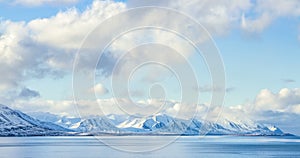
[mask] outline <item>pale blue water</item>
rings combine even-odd
[[[195,136],[189,137],[180,137],[174,142],[162,148],[161,145],[166,144],[170,140],[174,140],[175,137],[157,136],[104,136],[99,138],[100,140],[113,146],[114,148],[108,146],[93,137],[0,137],[0,158],[40,158],[44,157],[57,158],[79,158],[84,157],[88,158],[115,157],[198,157],[252,157],[300,157],[300,139],[293,137],[245,137],[223,136],[208,136],[201,138]],[[119,150],[137,150],[152,149],[156,147],[161,148],[157,150],[149,152],[136,153],[121,151]]]

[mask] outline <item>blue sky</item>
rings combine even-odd
[[[239,106],[245,107],[250,106],[256,109],[247,113],[260,121],[275,123],[275,121],[266,117],[263,112],[278,112],[282,115],[292,116],[290,114],[300,115],[299,71],[300,47],[300,1],[279,1],[275,4],[271,1],[257,1],[243,0],[243,2],[232,0],[231,4],[223,3],[217,4],[213,1],[195,1],[188,3],[181,0],[175,2],[159,2],[153,1],[154,5],[176,8],[197,20],[209,31],[219,50],[225,66],[227,93],[223,104],[228,108]],[[72,84],[72,68],[73,60],[81,42],[87,34],[92,29],[103,19],[132,7],[130,5],[143,6],[143,2],[131,1],[129,6],[127,1],[84,1],[79,1],[57,4],[44,1],[37,5],[28,1],[20,1],[9,2],[4,0],[0,2],[0,15],[1,19],[0,28],[0,46],[8,46],[11,49],[5,49],[1,47],[3,68],[0,72],[7,75],[2,79],[0,89],[3,95],[0,97],[0,101],[25,111],[50,109],[54,113],[67,113],[71,106],[69,101],[73,99]],[[194,58],[188,60],[197,70],[196,74],[201,80],[202,91],[200,103],[208,104],[211,95],[208,87],[211,83],[209,73],[202,58]],[[109,99],[113,97],[108,77],[92,90],[99,91],[98,99]],[[168,100],[180,100],[176,87],[174,75],[165,79],[163,84],[168,92]],[[26,98],[18,98],[21,90],[26,88],[39,93],[40,97]],[[138,81],[133,88],[146,91],[152,86]],[[283,121],[282,125],[289,129],[291,123]],[[145,95],[141,98],[137,95],[134,100],[145,99]],[[146,73],[141,73],[137,78],[142,78]],[[266,102],[261,102],[259,98],[265,98]],[[136,39],[128,36],[127,41]],[[170,61],[171,64],[178,64],[177,61]],[[151,39],[157,40],[156,34]],[[9,63],[10,59],[16,65]],[[240,111],[247,111],[243,107]],[[120,49],[112,47],[111,50]],[[72,19],[68,23],[66,19]],[[192,51],[184,55],[188,56]],[[138,58],[144,58],[140,54]],[[7,72],[14,69],[14,72]],[[10,38],[15,39],[10,42]],[[197,92],[188,92],[192,94]]]
[[[275,92],[280,90],[282,87],[293,88],[298,87],[299,83],[297,81],[300,76],[295,70],[300,66],[298,60],[300,55],[298,51],[300,47],[299,42],[297,38],[298,32],[297,28],[299,24],[299,20],[283,19],[278,19],[276,22],[262,33],[252,35],[245,34],[239,31],[233,31],[229,36],[218,38],[217,37],[216,42],[220,50],[223,57],[226,69],[227,79],[227,84],[236,88],[232,93],[227,95],[228,99],[236,104],[245,101],[245,99],[252,100],[253,98],[260,90],[265,88],[270,89]],[[288,83],[284,81],[288,79],[296,80],[292,83]]]

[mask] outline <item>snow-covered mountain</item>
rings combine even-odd
[[[57,118],[55,119],[47,119],[64,127],[73,127],[69,128],[76,131],[80,133],[94,133],[127,134],[166,134],[170,135],[174,134],[179,135],[197,135],[201,134],[216,135],[286,135],[280,129],[274,126],[255,123],[251,121],[241,122],[242,121],[236,122],[225,119],[217,123],[194,119],[186,120],[182,119],[174,118],[170,116],[162,114],[156,115],[144,118],[142,117],[124,116],[116,115],[100,116],[96,117],[96,116],[85,118],[80,119],[80,117],[73,122],[68,119],[74,119],[76,118],[61,117],[53,115],[49,118]],[[35,114],[35,118],[45,121],[45,117],[49,117],[50,114],[44,115],[39,115]],[[64,126],[63,123],[67,123]]]
[[[231,121],[224,118],[217,123],[194,119],[190,119],[188,120],[176,118],[163,114],[159,114],[147,117],[119,116],[121,115],[93,116],[84,118],[80,118],[61,116],[48,113],[30,113],[31,116],[25,114],[19,111],[13,110],[6,106],[0,104],[0,136],[27,136],[50,135],[65,135],[114,134],[125,134],[162,135],[198,135],[202,134],[215,135],[287,135],[278,128],[279,127],[255,123],[251,120],[243,121]]]
[[[0,104],[0,136],[28,136],[49,135],[63,135],[70,130],[57,125],[49,122],[43,122],[33,118],[19,111],[13,110],[6,106]]]
[[[145,132],[161,134],[173,134],[196,135],[203,134],[214,135],[284,135],[284,133],[278,128],[274,126],[259,124],[255,123],[247,125],[243,123],[239,124],[235,122],[227,120],[223,123],[214,123],[206,121],[194,119],[187,120],[175,118],[171,117],[167,115],[160,114],[146,118],[140,118],[128,119],[121,123],[116,126],[123,130],[130,129],[134,128],[142,130]]]
[[[227,119],[224,118],[218,121],[224,128],[231,130],[229,131],[233,131],[238,134],[247,135],[283,135],[286,134],[277,127],[273,125],[272,125],[257,123],[251,120],[247,119],[236,121],[231,121]]]
[[[48,112],[32,112],[28,113],[28,115],[41,121],[48,122],[50,122],[58,125],[65,128],[73,130],[78,128],[82,120],[81,118],[71,117],[63,116],[52,114]]]

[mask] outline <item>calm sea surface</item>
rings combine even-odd
[[[0,158],[41,158],[45,157],[54,158],[79,158],[83,157],[87,158],[114,157],[147,157],[210,157],[238,157],[236,158],[245,157],[300,157],[300,138],[292,137],[247,137],[225,136],[207,136],[202,138],[195,136],[184,137],[162,136],[103,136],[99,137],[0,137]]]

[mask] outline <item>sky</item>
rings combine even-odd
[[[300,74],[298,69],[300,65],[300,0],[226,0],[222,1],[210,0],[199,0],[187,1],[183,0],[163,1],[151,0],[147,1],[131,0],[116,1],[46,0],[0,0],[0,103],[26,112],[43,111],[64,115],[85,114],[108,114],[112,113],[148,115],[161,112],[182,117],[206,114],[208,119],[216,120],[219,115],[233,119],[251,119],[258,122],[274,124],[288,132],[300,134],[300,126],[295,124],[300,118]],[[133,29],[135,25],[148,25],[150,24],[160,25],[164,27]],[[149,9],[135,9],[135,7],[156,6],[161,10]],[[196,49],[195,45],[200,47],[200,51]],[[219,104],[213,106],[214,101]]]

